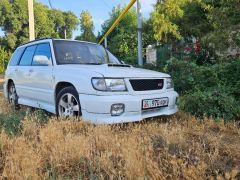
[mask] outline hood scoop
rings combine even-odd
[[[108,64],[108,67],[132,67],[130,65],[124,64]]]

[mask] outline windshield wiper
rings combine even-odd
[[[108,64],[109,67],[132,67],[130,65],[124,64]]]
[[[88,65],[102,65],[102,63],[81,63],[79,64]]]

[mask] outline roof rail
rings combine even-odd
[[[54,38],[48,37],[43,37],[45,38],[41,38],[30,41],[21,45],[21,46],[34,42],[40,41],[41,40],[52,39]]]

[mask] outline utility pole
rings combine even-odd
[[[64,31],[64,38],[67,39],[67,31],[65,26]]]
[[[30,41],[35,40],[35,36],[34,21],[34,15],[33,4],[33,0],[28,0],[28,5],[29,21],[29,39]]]
[[[142,50],[142,18],[141,5],[141,3],[142,5],[141,0],[137,0],[137,8],[138,24],[138,28],[137,26],[138,34],[138,64],[139,66],[143,66]]]

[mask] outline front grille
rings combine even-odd
[[[130,82],[134,91],[144,91],[157,90],[161,90],[163,88],[164,84],[164,83],[163,79],[133,79],[131,80],[130,81]]]

